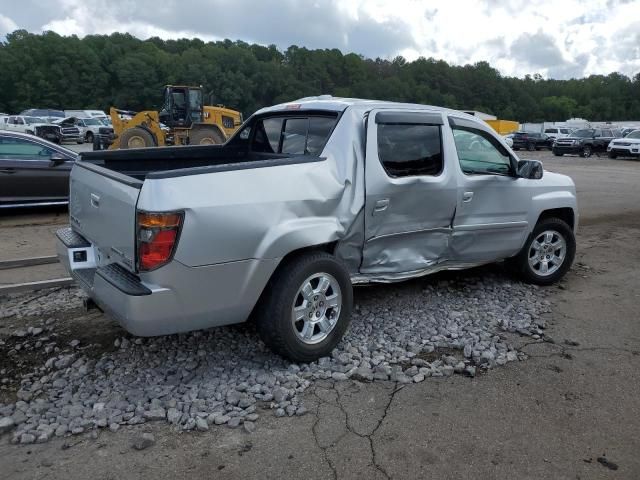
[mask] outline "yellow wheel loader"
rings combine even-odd
[[[202,87],[166,85],[164,91],[164,103],[161,111],[128,112],[111,107],[110,114],[114,132],[113,140],[108,149],[124,149],[174,145],[203,145],[224,143],[238,128],[242,123],[242,113],[219,106],[204,106]]]

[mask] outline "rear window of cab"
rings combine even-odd
[[[302,112],[297,112],[294,114],[274,115],[258,118],[244,127],[229,143],[232,144],[248,146],[250,151],[259,153],[291,155],[302,155],[319,156],[336,124],[338,119],[337,113],[329,112],[321,114],[310,114]]]

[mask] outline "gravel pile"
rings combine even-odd
[[[167,422],[177,429],[205,431],[216,424],[253,431],[258,417],[267,413],[280,417],[305,414],[300,394],[316,379],[381,381],[388,380],[401,383],[422,382],[428,377],[448,376],[457,373],[472,376],[480,369],[489,369],[519,359],[519,354],[505,341],[505,331],[539,338],[544,327],[541,315],[549,311],[549,302],[541,298],[538,288],[508,281],[504,276],[485,274],[480,278],[470,277],[437,283],[419,282],[358,290],[350,331],[332,355],[308,365],[289,363],[269,352],[251,327],[231,327],[156,338],[117,338],[113,351],[91,359],[76,345],[49,356],[44,365],[22,377],[17,403],[0,406],[0,432],[12,432],[11,441],[15,443],[44,442],[53,437],[77,434],[98,428],[117,430],[123,426],[155,421]],[[56,295],[63,295],[72,304],[81,296],[60,291],[45,300],[57,304]]]
[[[83,300],[86,296],[80,289],[74,288],[61,288],[52,290],[38,291],[27,294],[10,294],[4,298],[0,298],[0,319],[12,317],[22,318],[24,317],[43,316],[64,310],[79,309],[83,307]]]

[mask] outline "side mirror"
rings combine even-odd
[[[67,159],[65,156],[58,152],[53,152],[50,157],[50,161],[49,165],[52,167],[57,166],[65,162]]]
[[[543,178],[543,165],[540,161],[534,160],[520,160],[517,165],[517,177],[521,178],[532,179],[537,180]]]

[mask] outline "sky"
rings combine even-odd
[[[392,58],[399,54],[411,61],[421,56],[444,60],[457,65],[486,61],[505,75],[522,77],[526,74],[538,73],[547,78],[579,78],[592,74],[606,74],[616,71],[632,77],[640,72],[640,0],[265,0],[0,0],[0,38],[19,27],[35,33],[51,30],[63,35],[109,34],[115,31],[126,32],[143,39],[155,36],[167,39],[197,37],[206,41],[226,38],[267,45],[274,44],[283,49],[295,45],[311,48],[337,48],[345,53],[354,52],[372,58]]]

